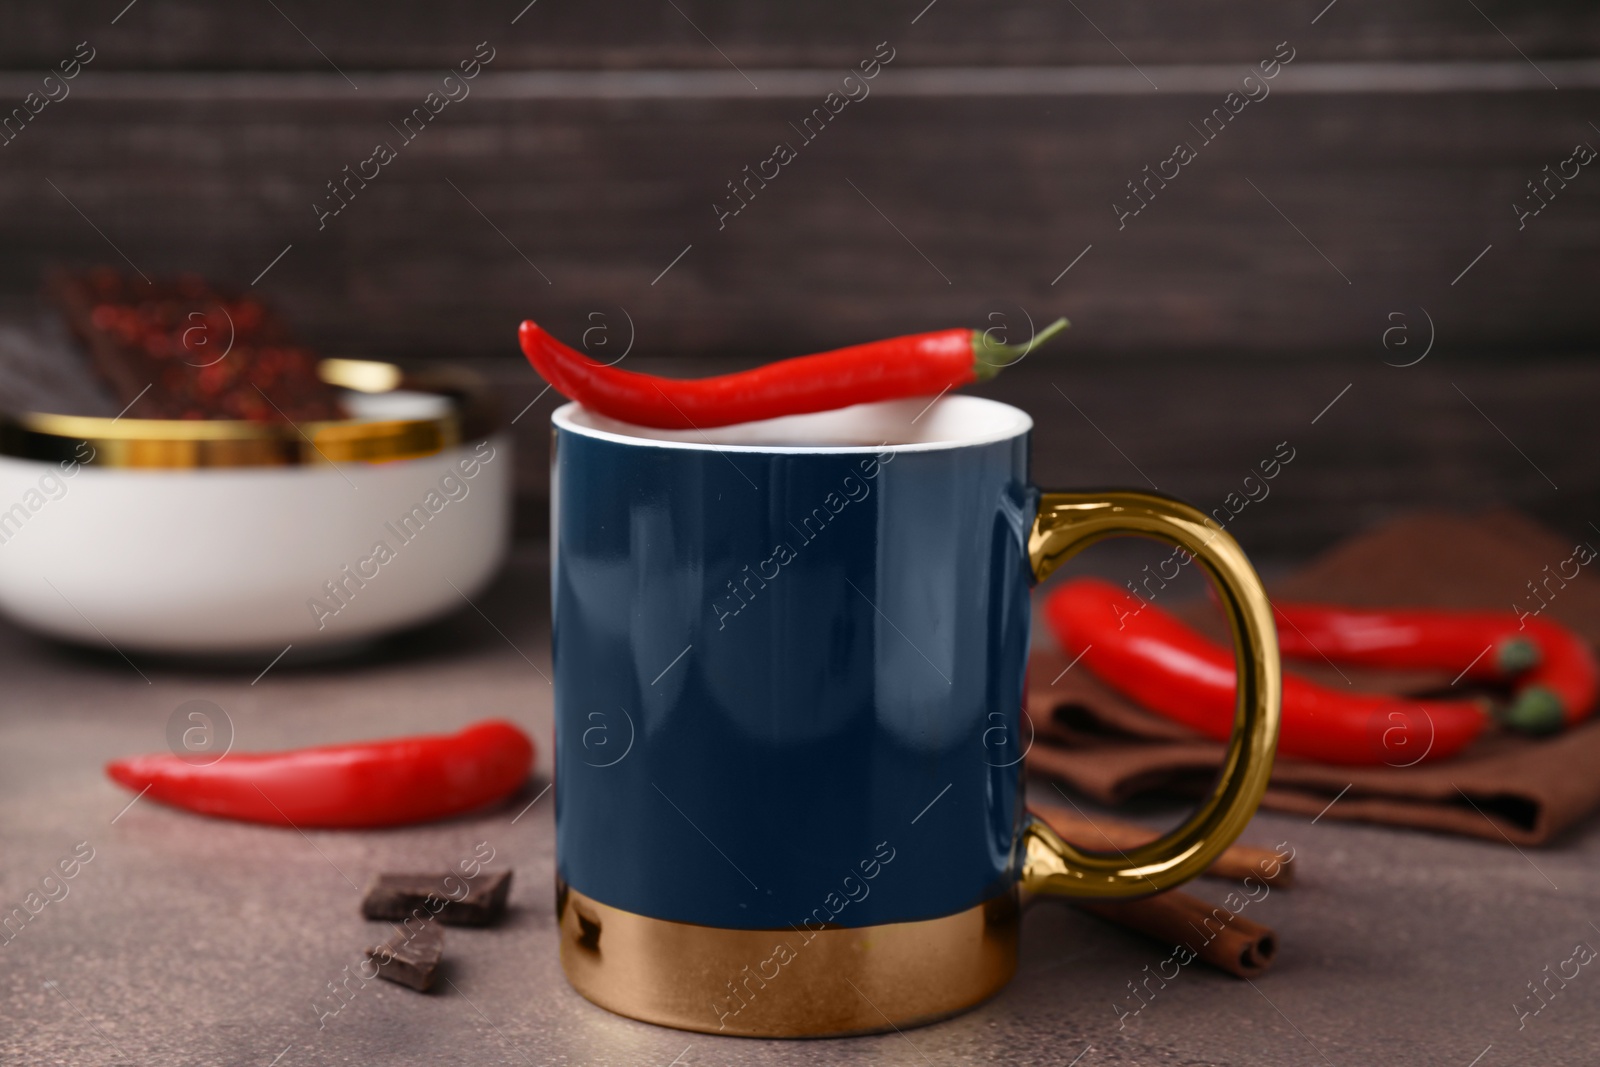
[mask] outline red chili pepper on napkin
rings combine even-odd
[[[1595,710],[1600,692],[1600,666],[1589,643],[1565,628],[1541,619],[1529,618],[1525,624],[1542,650],[1542,663],[1522,678],[1510,704],[1500,716],[1507,726],[1529,733],[1551,733],[1585,719]]]
[[[133,791],[147,791],[151,799],[206,815],[301,828],[365,828],[401,825],[443,818],[474,809],[511,795],[527,778],[534,758],[534,744],[517,726],[501,720],[487,720],[452,735],[429,735],[265,753],[229,753],[213,764],[196,765],[173,753],[137,756],[110,762],[105,771],[113,780]]]
[[[1540,646],[1521,629],[1515,613],[1412,609],[1376,610],[1278,602],[1274,604],[1281,655],[1315,661],[1322,658],[1362,666],[1402,669],[1435,669],[1479,681],[1508,681],[1540,661]]]
[[[1553,733],[1589,717],[1600,698],[1600,666],[1589,643],[1562,626],[1542,619],[1526,619],[1514,612],[1465,612],[1434,610],[1368,610],[1280,603],[1276,605],[1281,654],[1310,660],[1320,658],[1366,666],[1460,671],[1460,677],[1480,681],[1517,683],[1510,703],[1496,710],[1496,718],[1509,729],[1535,734]]]
[[[941,393],[951,388],[991,378],[1069,325],[1064,317],[1044,328],[1025,346],[996,343],[985,330],[955,329],[905,336],[780,361],[742,372],[692,380],[663,378],[601,365],[559,341],[531,320],[523,322],[518,333],[522,350],[539,374],[564,395],[603,415],[637,425],[668,429],[698,429],[833,409],[861,403]]]
[[[1165,612],[1102,580],[1080,579],[1066,583],[1046,598],[1046,619],[1068,655],[1079,656],[1095,674],[1148,709],[1221,741],[1229,738],[1234,720],[1237,680],[1232,652],[1211,642]],[[1286,673],[1284,677],[1279,749],[1282,754],[1330,763],[1404,766],[1451,756],[1480,735],[1488,720],[1481,705],[1465,701],[1407,700],[1383,695],[1341,692]]]

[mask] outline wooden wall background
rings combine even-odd
[[[64,100],[48,105],[0,154],[0,299],[24,303],[48,263],[132,262],[148,274],[194,269],[220,279],[256,285],[324,350],[405,356],[514,356],[513,327],[528,315],[575,339],[603,313],[616,342],[635,336],[636,353],[753,359],[942,325],[1071,315],[1076,350],[1099,354],[1379,355],[1391,312],[1431,316],[1441,347],[1506,353],[1594,347],[1600,256],[1600,167],[1587,167],[1520,231],[1512,206],[1532,180],[1600,132],[1600,8],[1591,3],[1494,0],[1223,2],[1040,0],[769,4],[715,0],[576,0],[318,5],[299,0],[220,5],[191,0],[98,0],[94,3],[0,4],[0,105],[11,108],[84,39],[98,53]],[[481,40],[496,51],[486,73],[320,232],[312,208],[344,166],[357,164]],[[895,49],[894,63],[723,230],[711,206],[746,164],[756,165],[881,40]],[[1121,232],[1110,207],[1146,164],[1155,164],[1284,40],[1294,63]]]

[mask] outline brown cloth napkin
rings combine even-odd
[[[1335,766],[1279,756],[1262,806],[1269,809],[1467,834],[1519,845],[1542,845],[1600,806],[1600,721],[1593,721],[1552,738],[1535,739],[1492,730],[1456,758],[1404,768]],[[1428,513],[1402,518],[1339,544],[1269,591],[1274,598],[1372,607],[1417,606],[1527,611],[1540,608],[1527,583],[1533,582],[1547,604],[1541,612],[1600,646],[1600,560],[1583,567],[1576,578],[1543,582],[1573,556],[1575,544],[1516,512],[1498,511],[1470,518]],[[1114,804],[1145,792],[1200,794],[1212,783],[1224,747],[1142,709],[1108,687],[1081,665],[1063,673],[1068,661],[1057,650],[1036,650],[1030,662],[1027,711],[1037,736],[1026,762],[1034,772],[1058,777],[1098,801]],[[1296,660],[1287,669],[1330,685],[1397,694],[1449,690],[1452,678],[1431,673],[1340,669]],[[1222,618],[1210,604],[1188,604],[1176,612],[1221,641],[1227,638]],[[1600,546],[1600,531],[1581,541]]]

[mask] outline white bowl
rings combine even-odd
[[[23,416],[0,427],[0,610],[17,622],[52,637],[119,650],[187,654],[260,652],[352,642],[413,625],[461,608],[493,577],[508,547],[512,455],[508,436],[496,431],[475,397],[402,389],[398,371],[383,364],[325,360],[324,377],[370,391],[348,394],[353,419],[291,427],[225,422],[170,422]]]

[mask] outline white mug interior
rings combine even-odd
[[[654,444],[668,447],[708,448],[737,452],[863,452],[936,450],[990,443],[1026,434],[1034,425],[1030,416],[1020,409],[984,397],[956,394],[931,399],[920,397],[856,405],[834,410],[702,429],[672,430],[638,426],[606,417],[579,404],[570,402],[553,412],[552,421],[559,428],[588,436],[631,444]]]

